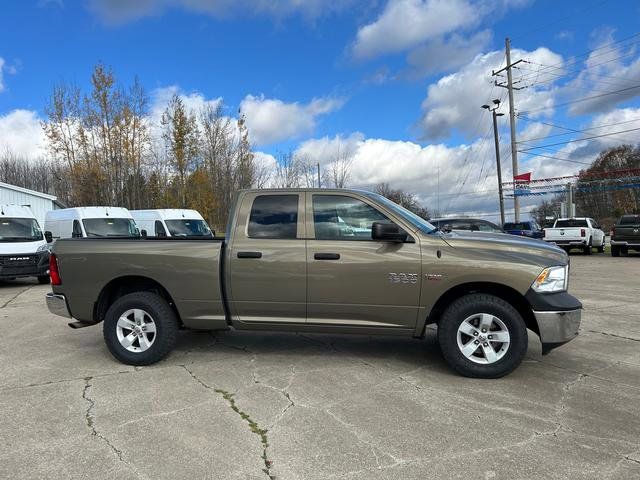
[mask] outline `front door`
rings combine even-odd
[[[239,208],[239,216],[236,220],[236,229],[232,236],[233,242],[229,247],[227,292],[231,313],[235,320],[247,324],[266,323],[304,323],[306,318],[306,259],[304,201],[304,193],[251,192],[245,195]]]
[[[371,204],[363,197],[348,193],[307,193],[307,211],[312,212],[308,221],[309,239],[307,245],[308,295],[307,324],[351,326],[356,327],[379,327],[393,329],[414,329],[417,317],[421,282],[421,263],[420,246],[417,239],[410,238],[410,243],[394,243],[373,241],[371,237],[372,224],[376,221],[394,221],[390,217]]]

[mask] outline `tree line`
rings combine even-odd
[[[240,114],[237,119],[225,114],[226,108],[222,102],[209,102],[196,111],[190,109],[179,95],[173,94],[160,115],[151,111],[149,96],[137,78],[127,85],[120,83],[111,68],[98,63],[93,69],[88,90],[84,91],[75,84],[62,82],[53,87],[44,110],[46,118],[42,122],[48,152],[41,158],[21,158],[10,151],[0,152],[0,181],[55,195],[62,204],[69,206],[112,205],[134,209],[157,208],[192,208],[198,210],[216,231],[223,231],[236,190],[244,188],[346,187],[350,184],[353,153],[340,144],[334,153],[323,159],[323,170],[307,156],[296,152],[282,154],[271,172],[259,164],[253,151],[245,118]],[[415,195],[380,184],[373,189],[426,218],[429,212],[419,204]]]

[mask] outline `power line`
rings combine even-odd
[[[518,117],[532,123],[539,123],[556,128],[567,130],[567,132],[560,133],[538,137],[522,140],[516,143],[526,143],[535,141],[554,137],[570,135],[573,133],[581,133],[589,131],[612,126],[616,126],[629,123],[636,122],[640,122],[640,118],[620,122],[616,122],[607,124],[603,124],[582,129],[574,129],[567,127],[557,125],[542,121],[538,121],[526,118],[526,116]]]
[[[640,85],[634,85],[636,86],[629,87],[622,89],[599,94],[597,95],[589,96],[574,100],[565,102],[549,107],[543,107],[522,112],[522,113],[527,114],[559,107],[564,106],[571,104],[585,101],[597,98],[599,98],[611,95],[621,94],[628,91],[640,89]]]
[[[543,148],[572,143],[580,141],[587,140],[604,137],[614,135],[621,133],[626,133],[628,132],[640,130],[640,127],[637,128],[629,129],[621,131],[598,135],[571,140],[553,143],[540,146],[529,147],[522,150],[526,151],[541,148]]]
[[[554,156],[530,152],[522,150],[517,150],[521,153],[522,153],[535,156],[544,158],[557,160],[571,163],[585,165],[590,165],[590,163],[588,162],[582,162],[580,161],[567,159]]]

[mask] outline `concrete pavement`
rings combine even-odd
[[[72,330],[45,309],[44,295],[49,288],[26,280],[0,284],[0,478],[191,479],[276,479],[577,478],[640,479],[640,313],[636,304],[640,294],[640,256],[616,259],[603,255],[572,255],[571,290],[586,306],[579,338],[542,358],[537,337],[531,332],[529,352],[523,364],[512,374],[500,380],[475,380],[459,377],[446,366],[440,355],[432,330],[425,341],[391,338],[235,332],[217,334],[182,332],[176,350],[163,363],[138,369],[115,362],[103,343],[101,326]]]

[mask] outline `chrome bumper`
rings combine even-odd
[[[568,342],[577,336],[581,320],[581,309],[565,311],[533,311],[538,325],[541,342],[544,344],[560,344]]]
[[[46,303],[49,310],[53,314],[67,318],[73,318],[70,312],[64,295],[52,293],[46,293]]]

